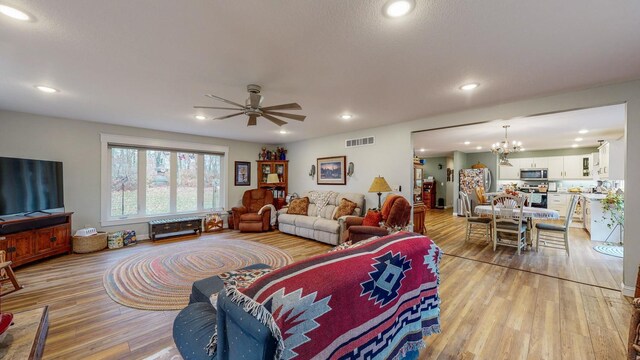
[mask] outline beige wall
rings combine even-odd
[[[640,238],[634,235],[640,233],[640,192],[633,191],[633,184],[640,184],[640,162],[635,156],[640,153],[640,109],[640,81],[623,83],[570,92],[453,113],[434,116],[418,120],[293,143],[288,144],[291,174],[290,190],[299,192],[310,189],[330,189],[338,191],[366,192],[374,176],[381,174],[394,186],[402,185],[402,194],[409,198],[411,194],[412,148],[411,132],[448,126],[500,119],[509,119],[551,112],[623,103],[627,103],[627,122],[626,137],[636,141],[627,141],[626,178],[627,189],[625,209],[627,214],[626,220],[624,271],[624,282],[627,287],[633,287],[640,262]],[[355,162],[355,173],[345,186],[319,186],[307,174],[310,166],[315,163],[317,157],[347,155],[347,161]],[[376,145],[345,150],[344,139],[376,135]],[[368,207],[376,201],[374,194],[367,194]],[[527,121],[527,119],[515,119],[512,121]]]
[[[261,148],[260,144],[136,128],[84,121],[73,120],[0,110],[0,156],[29,158],[60,161],[64,163],[65,210],[74,212],[73,221],[73,230],[89,225],[100,228],[100,133],[209,144],[229,147],[229,158],[227,180],[227,207],[236,205],[247,187],[235,187],[233,175],[234,161],[252,161],[251,184],[255,187],[257,183],[256,158]],[[109,231],[121,229],[133,229],[143,236],[149,232],[146,223],[103,228]]]

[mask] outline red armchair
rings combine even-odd
[[[235,229],[239,229],[242,232],[261,232],[270,230],[271,209],[266,209],[260,214],[258,214],[259,210],[265,205],[273,204],[273,195],[271,191],[263,189],[254,189],[245,192],[242,199],[242,206],[232,208],[232,211]]]
[[[388,195],[381,209],[382,220],[384,227],[374,226],[362,226],[364,218],[360,217],[347,217],[345,222],[346,232],[345,239],[354,243],[375,236],[383,236],[388,235],[388,231],[385,227],[406,227],[409,224],[411,216],[411,205],[404,197],[397,195]]]

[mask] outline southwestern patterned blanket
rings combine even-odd
[[[320,255],[280,268],[258,278],[246,287],[228,286],[226,290],[228,296],[269,328],[279,343],[276,359],[400,359],[406,352],[424,347],[423,336],[440,332],[438,287],[441,250],[427,237],[413,233],[402,232],[375,240],[365,245]],[[210,350],[215,351],[215,334]]]

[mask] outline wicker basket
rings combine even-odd
[[[73,243],[72,248],[74,253],[89,253],[99,251],[105,249],[107,246],[107,232],[98,232],[97,234],[89,236],[82,237],[78,236],[73,236]]]

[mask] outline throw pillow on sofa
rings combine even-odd
[[[292,200],[288,207],[287,214],[304,215],[306,216],[308,211],[309,202],[309,198],[308,197],[305,197],[301,198]]]
[[[357,206],[358,205],[354,202],[344,198],[340,200],[340,203],[338,207],[335,212],[333,219],[336,220],[342,216],[351,215],[356,208]]]
[[[382,213],[376,210],[368,210],[367,214],[366,215],[363,220],[362,225],[365,226],[379,226],[379,224],[382,220]]]

